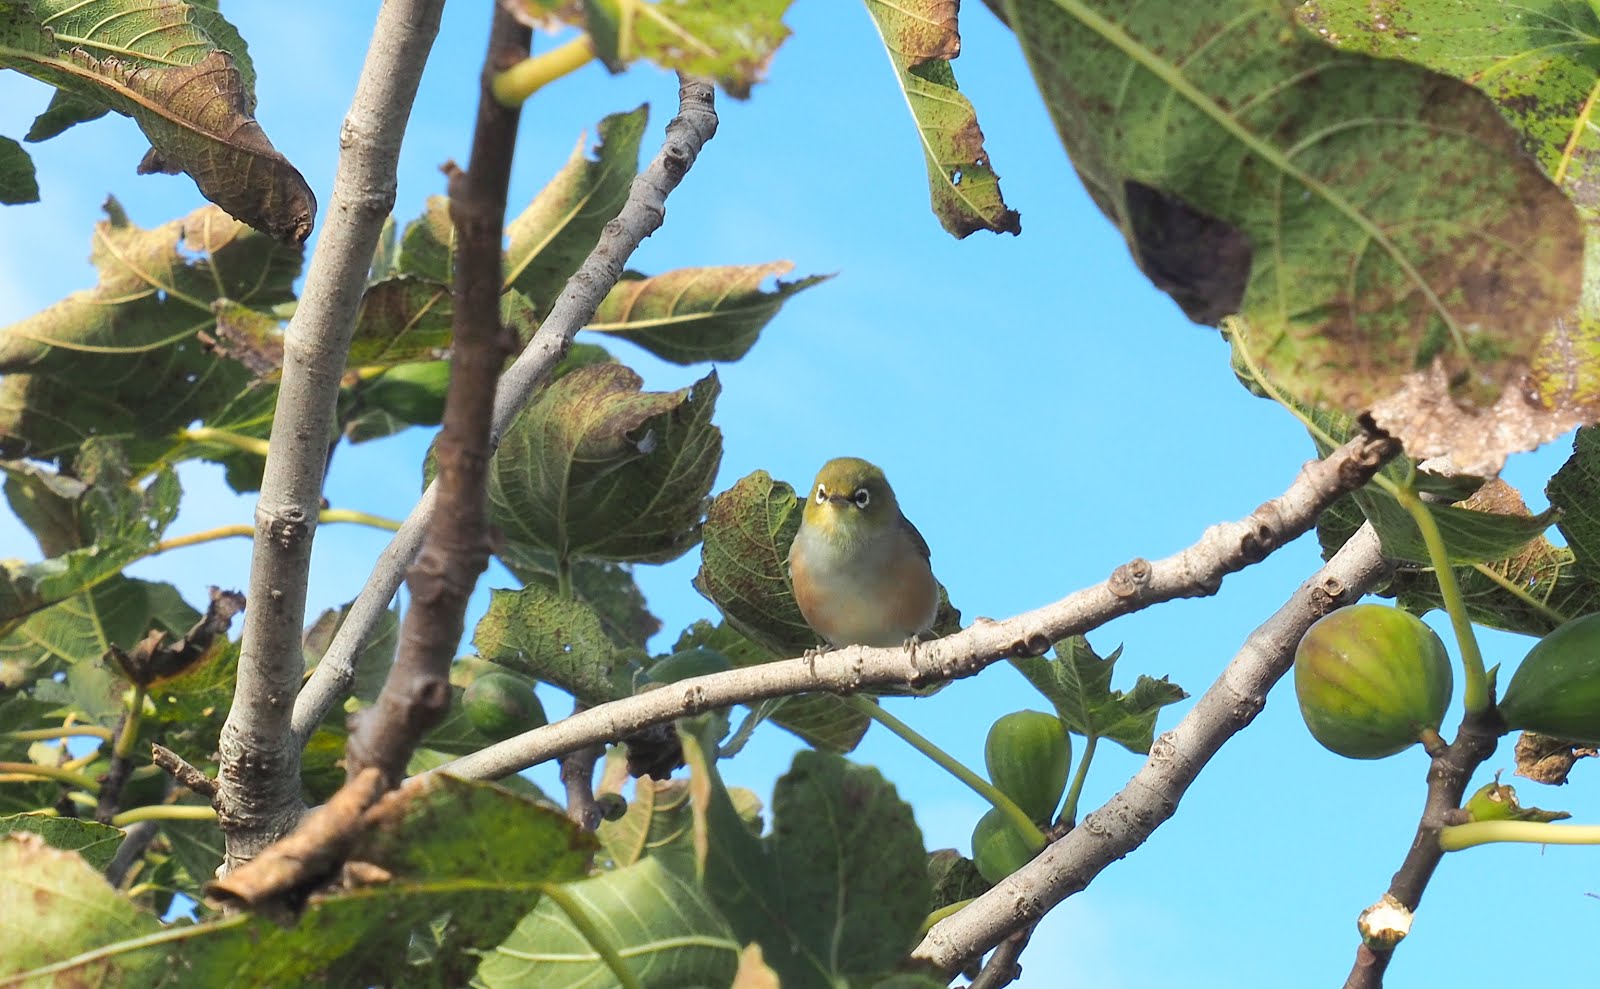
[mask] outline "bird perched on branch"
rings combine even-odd
[[[932,627],[939,604],[939,585],[931,572],[929,546],[914,525],[903,516],[895,495],[882,470],[864,459],[836,458],[823,465],[806,498],[801,526],[790,548],[788,559],[795,599],[807,623],[833,647],[855,644],[880,647],[913,643]]]

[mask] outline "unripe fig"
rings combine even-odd
[[[1296,690],[1303,719],[1311,733],[1325,748],[1349,758],[1374,759],[1390,756],[1417,742],[1425,732],[1436,732],[1452,695],[1453,679],[1448,653],[1437,635],[1417,617],[1399,609],[1379,604],[1357,604],[1330,613],[1313,624],[1297,646],[1294,665]]]
[[[1498,707],[1509,727],[1529,730],[1591,745],[1600,744],[1600,612],[1571,620],[1543,637],[1530,649],[1510,681]]]
[[[658,684],[674,683],[688,678],[731,670],[733,665],[721,652],[705,647],[693,647],[672,654],[651,665],[646,672],[647,679]]]
[[[985,747],[985,760],[990,779],[998,789],[1013,800],[1035,822],[1047,821],[1054,812],[1065,789],[1071,755],[1070,739],[1059,717],[1029,709],[1007,714],[996,721],[989,730]]]
[[[464,691],[463,706],[468,719],[475,729],[487,737],[498,741],[547,724],[547,718],[532,685],[522,678],[506,673],[488,673],[476,677]]]
[[[973,860],[980,875],[991,884],[997,883],[1026,864],[1034,855],[1029,840],[1020,833],[1012,819],[998,809],[992,808],[980,818],[973,830],[972,838]]]

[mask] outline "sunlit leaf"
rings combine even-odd
[[[1030,657],[1010,661],[1052,704],[1069,730],[1078,734],[1108,738],[1139,754],[1148,753],[1154,740],[1154,727],[1160,709],[1189,696],[1176,684],[1140,674],[1131,691],[1113,690],[1110,686],[1114,667],[1121,653],[1120,648],[1104,659],[1100,658],[1081,635],[1056,644],[1056,658]]]

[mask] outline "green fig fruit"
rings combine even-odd
[[[973,861],[979,873],[987,882],[994,884],[1019,869],[1035,856],[1029,840],[1017,831],[1017,826],[1008,815],[992,807],[977,823],[972,834]]]
[[[545,725],[547,718],[532,684],[520,677],[507,673],[488,673],[476,677],[464,690],[463,704],[468,720],[478,732],[496,741]]]
[[[1600,744],[1600,612],[1570,620],[1542,638],[1531,648],[1515,672],[1498,707],[1509,727],[1529,730],[1591,745]]]
[[[999,790],[1014,801],[1034,822],[1046,822],[1054,812],[1065,789],[1071,756],[1070,739],[1062,723],[1055,715],[1029,710],[1009,713],[996,721],[989,730],[985,746],[985,760],[990,779]]]
[[[1419,741],[1424,733],[1436,733],[1452,695],[1453,679],[1448,653],[1437,635],[1417,617],[1399,609],[1379,604],[1357,604],[1329,613],[1310,627],[1297,647],[1294,662],[1295,685],[1302,716],[1310,732],[1325,748],[1349,758],[1374,759],[1391,756]]]

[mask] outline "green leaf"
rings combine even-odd
[[[713,500],[703,528],[702,564],[694,580],[695,588],[715,604],[733,628],[778,656],[793,656],[817,645],[820,639],[804,619],[794,598],[787,567],[788,550],[801,525],[802,507],[790,485],[773,479],[762,469],[745,476]]]
[[[0,453],[73,465],[92,437],[120,441],[135,476],[157,465],[200,455],[233,466],[242,455],[236,448],[188,443],[181,432],[194,422],[262,439],[269,433],[276,388],[257,384],[253,370],[204,346],[202,333],[226,347],[235,323],[219,321],[219,314],[243,308],[276,324],[271,307],[293,300],[293,283],[300,270],[301,250],[277,244],[209,206],[150,231],[134,227],[114,201],[109,201],[107,219],[96,225],[91,256],[100,273],[100,283],[0,331]]]
[[[706,740],[682,732],[685,758],[698,785],[709,786],[707,817],[710,838],[705,877],[706,888],[741,942],[756,941],[786,989],[835,986],[882,977],[900,965],[915,942],[931,901],[925,851],[910,808],[874,768],[853,765],[836,755],[807,751],[797,753],[791,770],[778,781],[774,794],[772,832],[764,838],[751,833],[734,808],[713,766]]]
[[[38,202],[39,192],[34,164],[26,150],[14,139],[0,135],[0,204],[12,205]]]
[[[110,111],[104,104],[80,96],[65,90],[57,89],[45,111],[36,117],[24,139],[29,142],[39,142],[58,135],[76,124],[100,118]]]
[[[83,492],[81,510],[84,523],[95,539],[92,544],[37,563],[25,564],[15,561],[0,561],[0,635],[8,635],[26,617],[93,588],[117,576],[124,567],[145,555],[158,541],[177,513],[180,491],[176,474],[165,468],[141,491],[114,484],[89,487]],[[52,640],[62,633],[61,625],[70,625],[77,616],[65,611],[44,619],[27,638]],[[131,648],[138,638],[120,643]]]
[[[582,4],[558,3],[551,0],[524,0],[523,7],[531,15],[561,20],[588,33],[599,58],[614,72],[621,72],[628,63],[641,57],[661,68],[712,79],[734,98],[747,99],[753,84],[760,82],[774,53],[791,32],[780,20],[793,0],[666,0],[662,2],[628,2],[624,0],[588,0]]]
[[[423,214],[407,224],[401,237],[395,266],[398,273],[436,284],[451,284],[454,271],[454,226],[449,214],[449,199],[444,196],[431,196],[426,199]]]
[[[991,887],[980,875],[974,862],[953,849],[940,849],[928,854],[928,875],[933,888],[932,906],[934,910],[978,896]]]
[[[27,832],[37,835],[53,848],[65,851],[76,851],[90,867],[98,871],[104,871],[114,857],[125,833],[121,829],[98,823],[74,818],[50,817],[38,815],[17,814],[0,818],[0,843],[8,835]]]
[[[53,847],[37,834],[16,833],[0,837],[0,935],[7,947],[0,955],[0,979],[156,932],[161,926],[158,920],[116,892],[80,853]],[[149,952],[132,957],[115,953],[92,961],[82,961],[47,984],[70,985],[76,975],[80,984],[147,984],[133,981],[155,975],[157,967],[165,964],[164,952]]]
[[[662,628],[661,622],[650,610],[634,577],[632,565],[588,560],[575,560],[570,567],[574,597],[592,608],[612,640],[618,647],[643,649],[651,637]],[[526,584],[538,581],[550,586],[557,580],[557,567],[552,554],[526,544],[507,543],[498,550],[498,558],[519,581]]]
[[[350,367],[388,367],[440,356],[450,346],[452,325],[451,291],[449,284],[402,275],[376,282],[367,288],[357,312],[356,325],[347,362]]]
[[[506,229],[509,245],[506,260],[506,285],[526,295],[541,316],[547,313],[560,290],[597,243],[604,225],[620,212],[638,168],[639,146],[647,120],[647,105],[633,111],[606,116],[598,126],[600,142],[594,160],[585,157],[581,138],[567,164]]]
[[[355,677],[348,691],[349,695],[365,703],[374,702],[382,688],[393,662],[398,645],[401,615],[398,605],[386,612],[376,625],[365,637],[360,653],[356,656],[354,666]],[[308,674],[321,661],[353,605],[347,604],[341,608],[323,610],[302,634],[302,650]],[[343,714],[336,716],[342,725]]]
[[[1131,692],[1110,689],[1113,669],[1121,652],[1120,648],[1104,659],[1097,656],[1084,637],[1076,636],[1055,644],[1056,659],[1037,657],[1010,660],[1013,666],[1050,701],[1069,730],[1082,735],[1108,738],[1139,754],[1147,754],[1154,740],[1154,727],[1160,709],[1189,696],[1178,686],[1164,677],[1158,680],[1141,674]]]
[[[790,731],[814,747],[839,752],[849,752],[857,746],[871,724],[870,719],[840,698],[830,694],[804,694],[783,698],[768,717],[774,723]],[[703,620],[694,623],[680,636],[672,650],[677,652],[696,647],[709,648],[725,656],[737,667],[748,667],[786,658],[753,641],[727,623],[714,626]]]
[[[656,781],[644,775],[636,780],[634,794],[623,817],[615,821],[603,821],[597,830],[603,853],[617,867],[630,866],[647,857],[658,857],[668,867],[686,877],[698,876],[703,846],[698,853],[696,846],[704,840],[698,837],[689,782],[684,780]]]
[[[191,888],[183,891],[188,895],[196,896],[204,886],[216,878],[216,871],[224,859],[224,837],[215,821],[161,821],[161,833],[169,844],[174,858],[192,884]]]
[[[1006,8],[1074,165],[1101,209],[1119,226],[1143,269],[1197,321],[1213,324],[1230,313],[1243,313],[1274,378],[1303,399],[1356,412],[1396,392],[1407,374],[1438,361],[1443,376],[1425,392],[1435,406],[1450,399],[1484,405],[1518,377],[1545,330],[1578,302],[1583,236],[1571,203],[1521,153],[1517,137],[1476,89],[1411,64],[1330,50],[1295,26],[1288,7],[1273,0],[1228,0],[1211,4],[1129,6],[1098,0],[1011,0]]]
[[[509,428],[490,466],[489,497],[492,517],[509,542],[529,544],[562,557],[637,562],[664,562],[680,556],[699,540],[699,525],[721,455],[721,431],[710,422],[720,387],[714,371],[692,387],[672,392],[642,392],[640,376],[620,364],[604,363],[576,369],[548,386]]]
[[[656,989],[688,989],[729,984],[737,968],[741,944],[731,936],[728,925],[693,879],[668,868],[658,857],[645,857],[631,865],[562,887],[572,906],[620,954],[641,985]],[[546,896],[499,947],[485,957],[472,984],[485,989],[537,986],[541,989],[564,989],[615,984],[616,979],[585,931],[552,896]]]
[[[742,358],[755,343],[761,331],[790,297],[833,276],[813,276],[785,283],[780,278],[771,292],[760,287],[768,277],[785,275],[794,269],[790,261],[778,261],[765,264],[679,269],[652,277],[626,271],[604,300],[585,329],[619,336],[670,362],[683,365],[699,362],[734,361]]]
[[[591,706],[628,695],[616,652],[598,617],[587,605],[565,598],[551,588],[535,583],[519,591],[493,590],[488,610],[474,631],[473,643],[482,657],[530,677],[560,687]]]
[[[1407,436],[1407,447],[1427,452],[1487,431],[1498,452],[1532,448],[1600,417],[1600,239],[1593,236],[1600,214],[1591,192],[1600,164],[1600,143],[1591,126],[1591,95],[1598,81],[1590,39],[1600,32],[1600,18],[1592,7],[1559,0],[1540,0],[1512,5],[1480,4],[1458,5],[1446,0],[1414,0],[1374,17],[1368,4],[1351,0],[1316,0],[1298,5],[1297,16],[1322,40],[1341,49],[1414,62],[1469,83],[1485,93],[1520,136],[1522,146],[1566,193],[1589,227],[1584,262],[1584,290],[1578,311],[1544,327],[1525,378],[1487,416],[1449,404],[1433,404],[1424,410],[1432,434],[1425,443]],[[1489,456],[1453,456],[1458,464],[1483,463],[1492,471],[1497,462]],[[1538,402],[1523,401],[1523,395],[1538,396]]]
[[[376,810],[375,827],[364,835],[352,854],[391,873],[387,882],[314,898],[296,922],[286,928],[246,913],[181,929],[184,984],[268,987],[315,984],[356,985],[458,986],[468,981],[481,953],[500,941],[538,897],[541,886],[583,876],[594,846],[593,837],[579,831],[558,812],[535,804],[493,785],[431,776],[389,796]],[[165,984],[134,980],[153,969],[168,972],[174,947],[170,939],[137,938],[160,928],[154,917],[138,912],[73,855],[77,868],[65,881],[46,876],[73,904],[53,910],[32,865],[27,876],[9,861],[0,872],[0,925],[8,918],[26,918],[28,943],[41,942],[33,953],[9,952],[2,963],[20,968],[69,958],[92,946],[97,957],[68,963],[56,978],[107,984]],[[0,860],[15,842],[0,839]],[[26,910],[14,897],[30,896]]]
[[[188,172],[205,197],[244,222],[284,242],[298,245],[309,235],[316,210],[315,197],[299,172],[275,149],[253,117],[254,95],[239,62],[206,29],[227,26],[218,13],[182,3],[132,5],[118,0],[32,0],[11,6],[10,15],[0,20],[0,68],[11,67],[87,101],[104,104],[135,119],[153,147],[139,166],[139,172]],[[239,37],[229,27],[221,40],[230,43]]]
[[[1587,426],[1574,435],[1574,453],[1551,478],[1545,491],[1553,509],[1559,512],[1558,527],[1572,551],[1577,567],[1591,580],[1600,580],[1600,427]]]
[[[978,230],[1021,234],[1020,215],[1006,206],[992,167],[973,105],[960,91],[950,62],[960,54],[957,13],[960,5],[943,0],[868,0],[867,5],[911,110],[925,156],[933,210],[947,232],[960,239]]]

